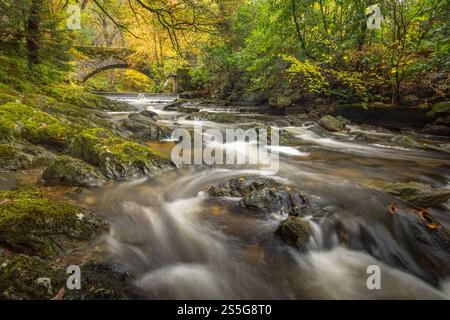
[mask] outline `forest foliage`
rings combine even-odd
[[[31,76],[42,82],[71,81],[71,75],[81,54],[76,48],[80,46],[123,47],[133,49],[129,64],[146,63],[153,71],[152,85],[145,83],[143,87],[158,91],[164,90],[165,77],[180,68],[188,68],[196,87],[218,98],[224,98],[250,91],[279,91],[294,89],[305,94],[330,96],[345,99],[355,99],[365,102],[383,99],[397,104],[410,92],[415,92],[419,86],[440,97],[447,95],[450,64],[449,20],[450,4],[448,0],[178,0],[84,0],[80,1],[42,0],[0,0],[0,36],[2,59],[27,66]],[[80,9],[80,28],[69,30],[66,23],[73,13],[68,9],[75,5]],[[113,86],[116,79],[114,71],[108,71],[108,81],[96,81],[104,86]],[[145,82],[138,77],[133,80],[135,84]],[[8,76],[3,73],[2,82]]]

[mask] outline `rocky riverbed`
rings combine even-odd
[[[450,273],[450,218],[449,214],[450,140],[444,136],[427,135],[432,126],[448,126],[449,104],[442,102],[428,111],[435,121],[420,132],[353,122],[336,113],[324,115],[315,112],[277,116],[266,113],[260,107],[228,105],[213,102],[181,100],[169,96],[126,97],[116,96],[114,101],[99,97],[94,104],[70,104],[67,109],[48,103],[38,107],[26,102],[8,102],[0,106],[0,171],[0,297],[10,299],[240,298],[448,298],[448,277]],[[199,122],[207,128],[280,128],[280,167],[278,172],[271,172],[259,164],[244,167],[182,166],[178,168],[171,162],[170,153],[175,142],[170,139],[174,128],[192,129]],[[373,264],[383,267],[384,290],[372,292],[365,287],[366,267]],[[65,289],[66,267],[80,264],[84,280],[81,291]],[[334,290],[332,283],[345,280],[349,286]],[[234,148],[233,144],[223,144],[223,149]]]

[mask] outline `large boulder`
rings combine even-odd
[[[0,144],[0,170],[19,170],[48,165],[48,164],[52,162],[54,158],[54,154],[46,150],[45,148],[33,145],[23,145],[8,143],[10,144]]]
[[[275,95],[269,98],[268,102],[271,107],[277,108],[281,108],[280,109],[289,107],[292,103],[291,98],[280,94],[281,95]]]
[[[447,115],[450,115],[450,101],[444,101],[436,103],[434,106],[433,106],[431,111],[426,115],[434,117],[439,117]]]
[[[133,137],[137,139],[146,140],[157,140],[165,137],[169,137],[171,133],[170,129],[164,126],[160,125],[156,122],[156,118],[157,114],[150,111],[142,111],[142,112],[128,115],[130,116],[121,122],[122,127],[127,131],[131,132]]]
[[[288,244],[297,247],[301,251],[307,251],[310,237],[312,236],[312,229],[308,221],[300,217],[290,216],[280,224],[278,228],[275,232],[275,234]]]
[[[59,156],[44,172],[42,178],[45,184],[50,185],[64,185],[84,187],[98,187],[104,185],[107,181],[105,177],[98,168],[81,160],[67,156]]]
[[[268,100],[268,94],[265,92],[244,92],[242,95],[242,101],[243,101],[250,104],[256,105],[260,105],[265,104]]]
[[[260,177],[237,177],[211,185],[206,188],[206,192],[213,196],[225,196],[242,197],[239,204],[244,207],[266,213],[279,213],[295,215],[304,215],[308,206],[308,201],[306,195],[300,190],[293,186],[285,186],[271,179]]]
[[[112,270],[108,265],[101,263],[95,263],[91,262],[80,265],[81,277],[81,289],[77,290],[62,290],[66,285],[68,275],[66,271],[66,267],[35,256],[29,256],[6,251],[0,251],[0,299],[21,300],[35,299],[44,300],[57,299],[68,300],[131,299],[139,298],[130,286],[129,283],[131,279],[129,275]]]
[[[104,129],[90,129],[82,132],[75,137],[69,149],[71,154],[95,166],[98,166],[105,176],[109,178],[118,179],[146,176],[153,174],[164,168],[174,167],[169,158],[148,147],[135,142],[126,141],[115,136],[110,132]]]
[[[405,201],[421,207],[430,207],[437,206],[448,200],[450,196],[450,190],[442,189],[438,189],[431,186],[416,182],[409,182],[407,183],[387,183],[382,186],[382,190],[388,193],[400,198]]]
[[[334,117],[330,115],[324,115],[319,121],[319,125],[324,128],[330,131],[334,132],[341,131],[343,130],[345,126],[341,121]]]
[[[443,136],[450,136],[450,126],[444,125],[432,124],[428,126],[427,126],[423,129],[421,131],[422,134],[432,135]]]
[[[67,123],[66,121],[35,108],[24,104],[10,102],[0,106],[0,141],[27,141],[34,144],[42,145],[58,149],[65,149],[68,145],[75,132],[75,128]]]
[[[88,210],[60,201],[45,199],[37,192],[6,191],[0,193],[0,243],[18,252],[45,257],[58,256],[87,242],[95,239],[106,230],[106,224]]]

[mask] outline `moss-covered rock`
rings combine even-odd
[[[50,299],[56,295],[58,289],[65,286],[65,276],[63,270],[58,270],[58,268],[52,264],[37,257],[14,254],[4,251],[0,253],[0,299]]]
[[[391,138],[391,142],[407,147],[409,147],[414,148],[419,146],[419,144],[413,139],[407,136],[403,135],[396,135]]]
[[[291,216],[282,222],[276,231],[275,234],[280,237],[288,244],[297,247],[301,251],[306,251],[308,247],[309,240],[312,234],[312,230],[309,222],[303,218]]]
[[[129,275],[115,271],[108,265],[101,263],[88,263],[80,266],[81,276],[81,289],[70,290],[66,286],[67,279],[70,275],[66,273],[66,268],[55,264],[47,260],[43,260],[38,257],[11,253],[6,251],[0,252],[0,299],[31,299],[48,300],[54,298],[63,287],[65,292],[59,298],[63,300],[118,299],[134,299],[139,298],[129,283],[131,279]]]
[[[106,229],[106,224],[100,219],[87,210],[72,205],[64,202],[41,198],[34,192],[30,194],[18,191],[13,193],[3,193],[1,197],[5,198],[0,205],[0,242],[7,247],[19,252],[46,257],[56,256],[61,254],[99,236]]]
[[[86,130],[76,136],[69,149],[72,155],[76,156],[93,165],[98,166],[107,177],[117,179],[150,175],[163,168],[173,166],[169,158],[156,151],[149,147],[137,143],[124,140],[115,136],[109,131],[99,128]]]
[[[450,198],[450,190],[440,189],[435,188],[421,183],[415,182],[409,182],[407,183],[387,183],[382,185],[382,190],[388,193],[400,198],[405,201],[409,202],[415,205],[422,207],[430,207],[437,206],[446,201]]]
[[[322,127],[330,131],[336,132],[337,131],[341,131],[344,129],[344,125],[341,121],[334,117],[330,115],[325,115],[327,116],[324,116],[320,119],[319,124]]]
[[[450,114],[450,101],[443,101],[435,104],[432,109],[427,115],[428,116],[433,117],[437,117],[446,115]]]
[[[38,146],[32,145],[23,145],[13,144],[0,144],[0,170],[15,170],[28,169],[34,167],[43,166],[47,165],[52,162],[54,158],[54,154],[50,152],[44,148]]]
[[[68,146],[71,138],[75,132],[75,128],[71,127],[68,123],[49,114],[24,104],[10,102],[0,106],[0,139],[4,141],[8,141],[20,139],[36,144],[44,145],[57,148],[64,148]]]
[[[19,189],[0,191],[0,202],[2,202],[6,200],[13,200],[34,199],[40,199],[43,197],[42,193],[40,189],[36,187],[27,187]]]
[[[121,126],[127,131],[132,132],[131,136],[134,138],[144,140],[156,140],[160,139],[164,137],[170,137],[171,133],[171,129],[167,127],[161,125],[157,123],[154,119],[154,115],[151,114],[150,111],[145,111],[138,113],[134,114],[130,114],[129,117],[121,122]]]
[[[67,156],[59,156],[44,172],[42,178],[45,184],[50,185],[64,185],[86,187],[98,187],[104,185],[107,181],[104,175],[96,167],[81,160]]]

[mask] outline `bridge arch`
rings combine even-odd
[[[146,76],[151,79],[153,79],[153,75],[150,68],[143,67],[130,65],[127,61],[121,59],[113,58],[109,58],[104,60],[86,60],[79,63],[78,69],[77,80],[81,83],[85,83],[88,79],[101,72],[106,70],[115,69],[129,69],[134,70]]]

